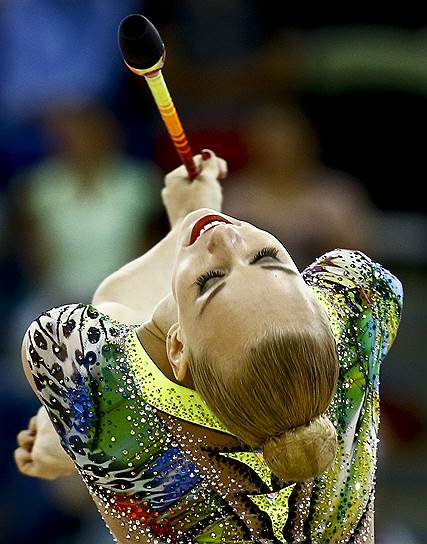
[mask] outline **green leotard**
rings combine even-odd
[[[402,305],[402,284],[391,274],[358,251],[336,250],[321,257],[303,272],[303,277],[328,313],[338,348],[340,367],[338,386],[329,410],[329,416],[337,430],[339,445],[336,460],[331,468],[311,482],[285,482],[272,475],[260,453],[242,444],[218,421],[198,394],[167,379],[148,356],[136,335],[136,327],[119,324],[89,305],[68,305],[42,314],[30,327],[26,336],[27,355],[37,387],[65,449],[73,460],[92,494],[96,496],[108,514],[119,518],[127,528],[129,539],[142,542],[197,543],[324,543],[368,542],[374,504],[376,455],[379,418],[379,367],[396,334]]]

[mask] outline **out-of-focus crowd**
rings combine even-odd
[[[0,4],[0,55],[2,70],[0,89],[0,456],[0,543],[84,544],[112,542],[81,483],[73,477],[46,483],[19,475],[13,462],[15,437],[39,407],[20,369],[20,343],[28,323],[46,308],[70,302],[88,302],[101,279],[154,244],[168,229],[160,198],[163,174],[179,162],[143,80],[127,73],[121,62],[115,34],[120,20],[131,12],[144,13],[157,25],[166,44],[167,58],[164,74],[195,153],[208,146],[228,161],[230,174],[224,185],[224,211],[271,231],[285,244],[301,270],[319,255],[336,247],[358,248],[388,266],[404,283],[407,299],[399,338],[383,368],[382,421],[377,496],[377,543],[382,544],[427,542],[427,523],[425,514],[427,402],[423,388],[427,378],[423,346],[427,322],[427,220],[421,180],[424,176],[422,121],[427,93],[426,30],[416,13],[342,14],[319,8],[288,6],[254,0],[143,0],[4,0]]]

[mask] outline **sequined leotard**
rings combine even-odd
[[[401,311],[402,293],[400,282],[386,270],[357,251],[336,250],[323,256],[304,271],[303,276],[329,315],[339,352],[340,372],[337,390],[329,410],[339,438],[338,454],[333,467],[312,482],[284,482],[272,475],[259,452],[251,450],[238,442],[213,415],[197,393],[169,381],[149,358],[139,341],[135,327],[121,325],[87,305],[69,305],[46,312],[33,322],[26,336],[27,355],[37,387],[66,451],[73,459],[88,488],[109,515],[120,519],[132,542],[208,543],[233,542],[295,543],[368,542],[374,502],[376,453],[379,418],[379,367],[395,336]]]

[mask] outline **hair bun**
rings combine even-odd
[[[311,479],[319,475],[329,467],[335,459],[337,448],[337,433],[332,423],[327,416],[317,416],[310,424],[298,427],[292,430],[283,432],[281,435],[268,438],[263,447],[264,459],[274,474],[283,479],[291,481],[301,481]]]

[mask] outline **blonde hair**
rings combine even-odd
[[[205,356],[197,358],[190,356],[190,368],[195,387],[211,409],[230,431],[250,446],[263,449],[264,458],[274,474],[283,479],[296,481],[314,478],[331,465],[335,458],[337,446],[337,437],[335,429],[330,420],[324,415],[335,391],[338,377],[338,360],[335,341],[325,315],[319,315],[321,326],[304,326],[300,328],[291,328],[269,334],[245,354],[240,364],[217,364]]]

